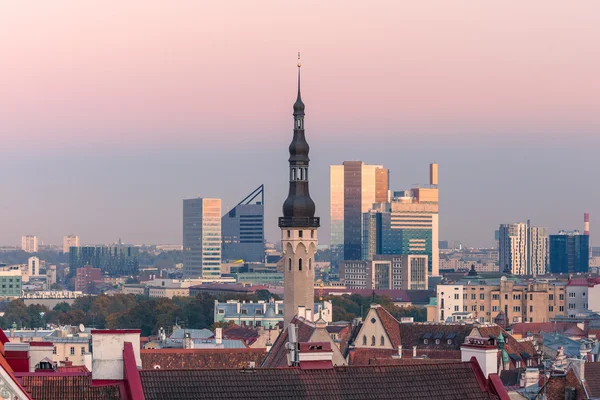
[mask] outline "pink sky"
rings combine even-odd
[[[2,53],[0,115],[5,146],[22,145],[37,139],[44,143],[100,143],[106,140],[168,142],[176,138],[209,143],[226,141],[223,135],[249,135],[266,140],[290,127],[290,81],[294,79],[296,51],[303,52],[304,94],[307,105],[307,128],[327,133],[328,137],[366,132],[384,137],[397,131],[416,132],[426,130],[440,136],[494,135],[498,130],[515,135],[523,131],[556,131],[597,132],[600,125],[600,3],[596,0],[570,2],[548,0],[512,1],[396,1],[359,2],[337,1],[196,1],[132,0],[115,2],[75,0],[1,2],[0,8],[0,49]]]

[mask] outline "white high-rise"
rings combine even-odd
[[[29,276],[35,276],[39,275],[40,269],[40,261],[38,257],[30,257],[28,260],[28,272]]]
[[[196,198],[183,200],[183,245],[184,255],[183,266],[184,278],[220,278],[221,274],[221,199]]]
[[[499,234],[499,254],[500,272],[509,269],[514,275],[543,275],[546,271],[548,248],[548,237],[547,228],[535,227],[531,227],[529,223],[521,223],[505,224],[500,225]]]
[[[70,247],[79,247],[79,237],[75,235],[69,235],[64,237],[63,238],[63,253],[69,253],[70,249]]]
[[[25,235],[27,236],[22,236],[22,240],[21,245],[23,251],[30,253],[37,253],[38,251],[38,240],[37,236],[31,235]]]

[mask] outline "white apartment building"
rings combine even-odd
[[[567,286],[567,296],[566,303],[567,315],[573,318],[576,314],[587,311],[600,312],[600,284],[598,280],[588,281],[584,278],[577,278],[572,280],[571,280]]]
[[[27,236],[22,236],[22,240],[21,245],[22,250],[29,253],[37,253],[38,251],[38,240],[37,236],[31,235],[25,235]]]
[[[547,228],[535,227],[531,227],[529,223],[521,223],[505,224],[500,225],[499,234],[499,268],[501,272],[508,267],[513,275],[542,275],[546,272],[548,248],[548,235]]]
[[[30,257],[28,260],[28,275],[31,277],[40,275],[40,259],[37,257]]]
[[[348,289],[373,289],[416,290],[426,290],[428,286],[428,257],[425,255],[410,255],[392,256],[378,255],[375,260],[343,261],[340,264],[340,280]]]
[[[436,321],[444,322],[447,318],[452,317],[453,314],[464,310],[464,298],[463,294],[465,287],[464,285],[437,285],[437,316]]]
[[[70,235],[63,237],[63,253],[67,254],[70,250],[70,247],[79,247],[80,245],[79,237],[75,235]]]

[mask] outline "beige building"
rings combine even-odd
[[[63,237],[63,253],[68,254],[70,250],[70,247],[78,247],[80,246],[79,237],[75,235],[70,235]]]
[[[552,318],[558,315],[565,315],[566,284],[562,283],[519,283],[503,278],[500,283],[491,285],[472,283],[467,284],[437,285],[437,308],[435,321],[443,322],[452,317],[453,313],[466,312],[472,313],[474,319],[480,322],[493,322],[499,312],[503,312],[507,317],[508,324],[519,322],[550,322]]]
[[[158,287],[148,287],[148,293],[149,297],[165,297],[170,299],[174,297],[188,297],[190,292],[189,288],[180,288]]]
[[[21,245],[22,250],[29,253],[37,253],[38,251],[38,240],[37,236],[31,235],[24,235],[26,236],[22,236],[22,240]]]
[[[363,261],[344,261],[340,263],[340,279],[343,285],[350,289],[379,289],[426,290],[428,285],[428,257],[425,255],[415,255],[387,256],[381,255],[375,257],[375,260]]]

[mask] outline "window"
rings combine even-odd
[[[457,300],[459,299],[459,294],[454,294],[454,299]]]
[[[573,303],[569,303],[568,305],[568,309],[575,309],[575,304]]]
[[[505,300],[508,300],[509,297],[508,294],[505,294]]]
[[[451,345],[452,343],[452,339],[448,339],[447,342],[447,344]]]
[[[564,306],[559,306],[559,310],[560,312],[564,312]]]
[[[464,306],[463,309],[466,313],[468,310],[468,306]]]
[[[492,300],[499,300],[499,294],[492,294]]]
[[[435,344],[440,344],[440,340],[438,339],[436,339],[435,342]]]
[[[255,310],[256,314],[257,315],[261,315],[263,314],[263,310],[261,309],[257,309]]]
[[[56,346],[53,346],[53,354],[57,354],[57,350]]]
[[[485,311],[485,306],[484,305],[480,305],[480,311]]]
[[[586,297],[586,293],[584,291],[582,294],[582,297]]]
[[[529,296],[529,300],[533,300],[533,296],[531,293]]]
[[[75,355],[75,347],[70,347],[70,355]]]
[[[471,300],[476,300],[476,294],[471,294]]]
[[[218,314],[224,314],[224,309],[218,309]]]
[[[497,312],[498,310],[498,306],[492,306],[492,312]]]
[[[292,267],[292,260],[290,257],[288,260],[288,270],[291,271]]]
[[[549,294],[549,300],[552,301],[554,300],[554,295],[553,294]]]
[[[375,346],[376,344],[376,340],[375,336],[372,336],[371,345],[371,346]]]
[[[457,312],[459,311],[459,306],[455,305],[457,306],[454,306],[454,311]]]
[[[311,238],[314,238],[314,230],[311,230]]]
[[[569,298],[574,298],[576,297],[574,292],[569,292],[568,295]]]
[[[428,339],[424,339],[423,342],[424,344],[428,344]]]
[[[301,230],[299,230],[298,233],[299,238],[302,238],[303,236],[303,231]]]
[[[486,294],[482,293],[480,295],[480,300],[484,300],[485,299],[485,295]]]
[[[564,294],[559,294],[559,300],[564,300]]]
[[[513,300],[521,300],[521,295],[519,294],[513,294]]]
[[[475,305],[472,306],[472,311],[477,311],[477,306]]]
[[[85,353],[85,347],[81,347],[81,355],[84,355]]]
[[[521,312],[521,310],[520,306],[514,306],[513,308],[513,312]]]
[[[380,339],[380,345],[383,346],[385,345],[385,340],[383,334]]]
[[[554,310],[553,306],[549,306],[549,312],[553,312]]]
[[[298,261],[298,270],[301,271],[302,271],[302,261],[301,257]]]
[[[291,231],[289,230],[287,230],[287,237],[290,238],[291,236]]]
[[[533,312],[533,306],[530,306],[529,311],[532,312]]]
[[[308,262],[309,264],[309,271],[313,270],[312,269],[312,259],[309,258]]]
[[[366,346],[367,344],[367,340],[366,335],[363,335],[363,338],[362,342],[363,340],[363,345]]]
[[[242,309],[241,312],[242,315],[247,315],[247,309]]]

